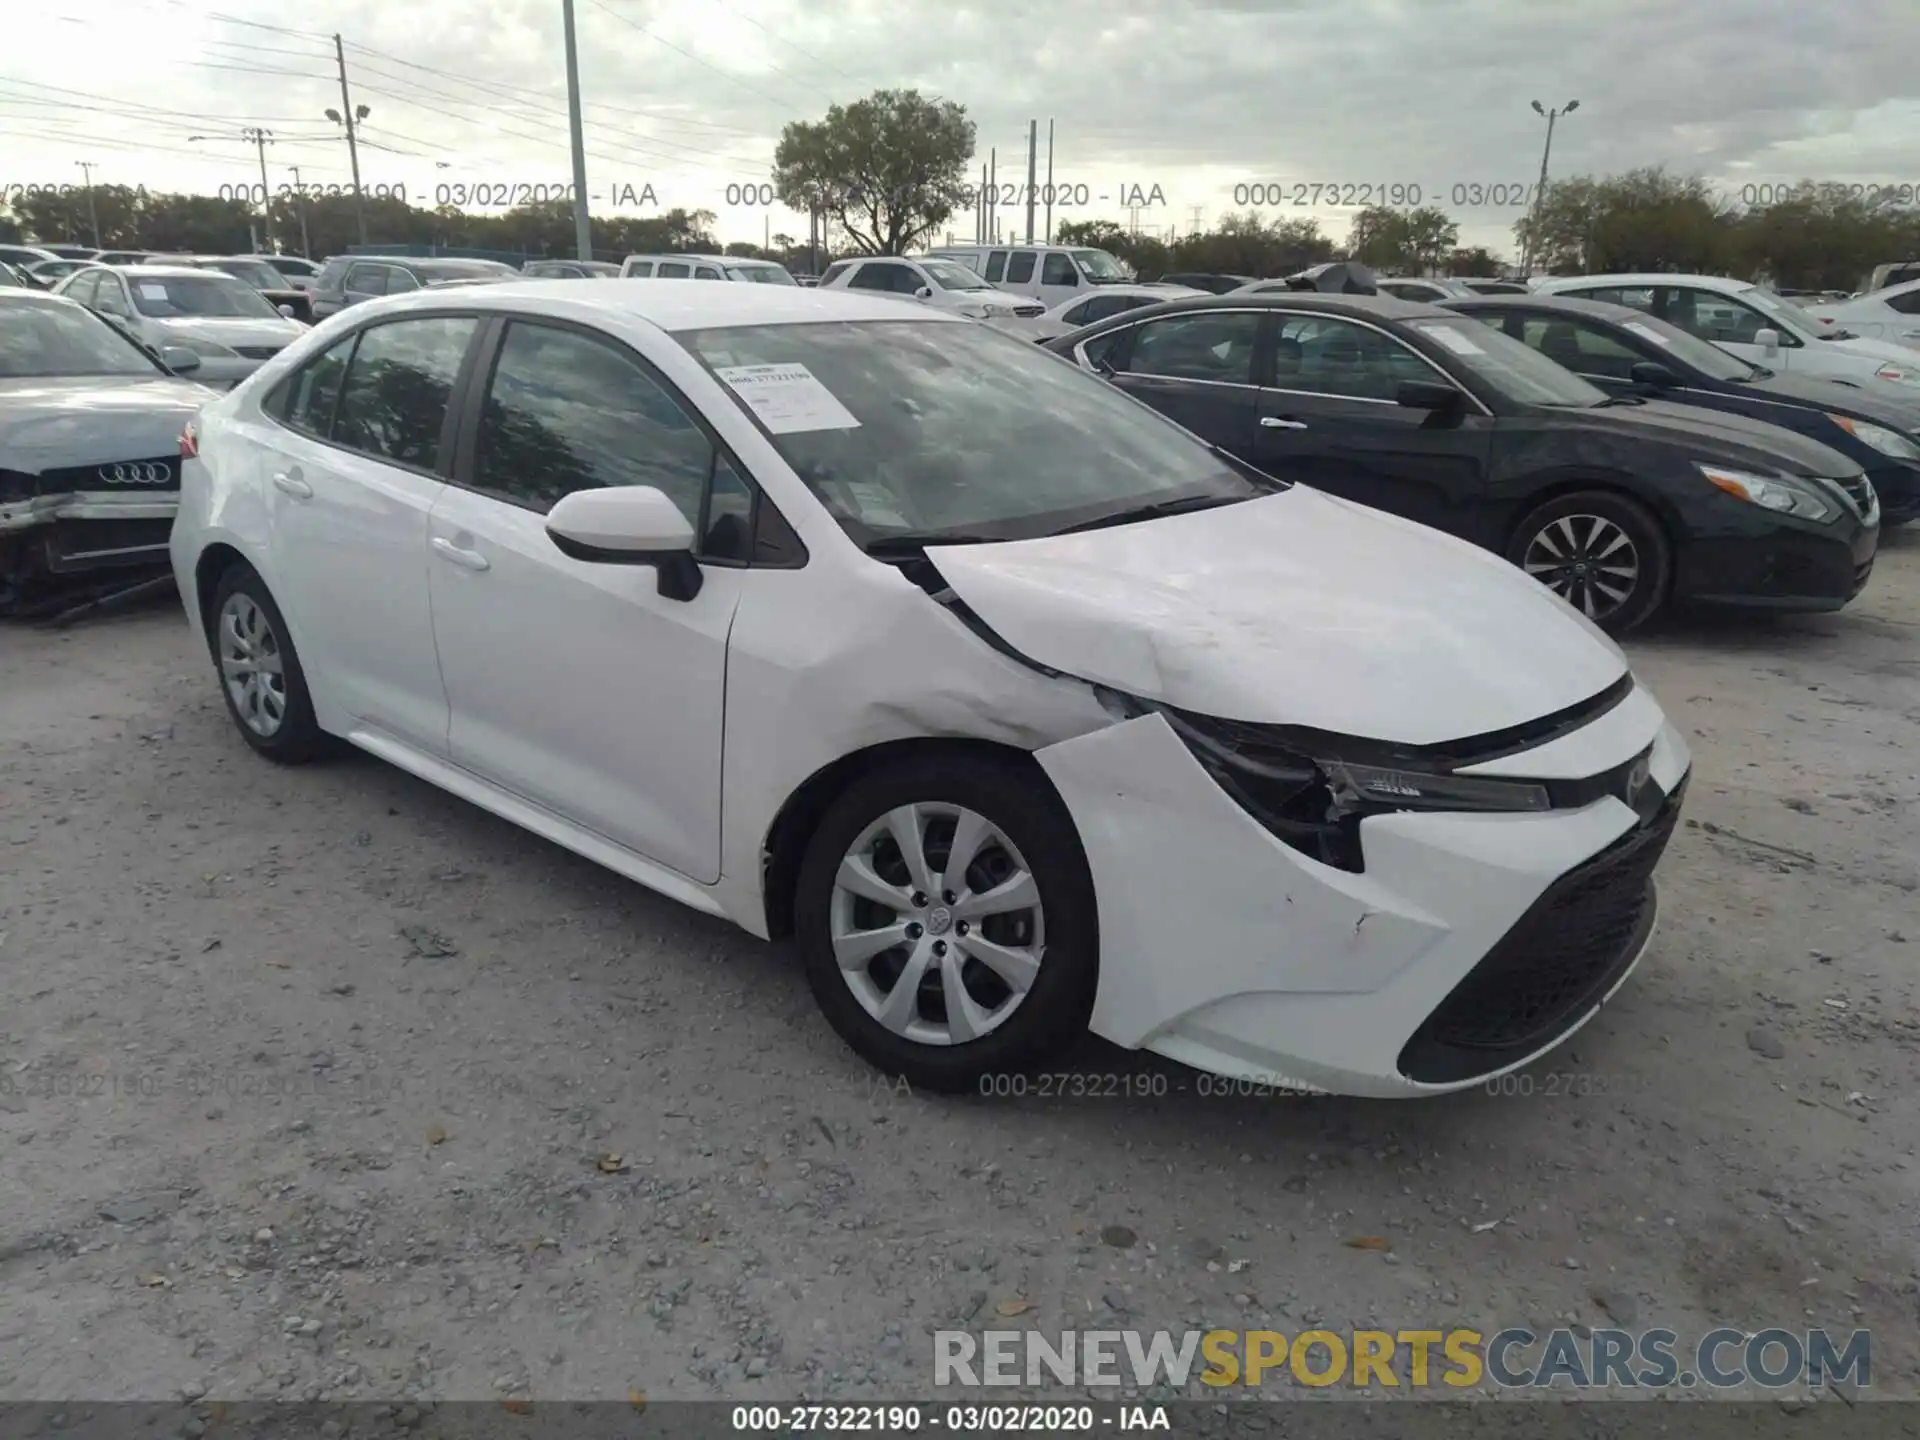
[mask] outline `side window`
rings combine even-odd
[[[997,250],[990,253],[984,273],[984,278],[991,283],[997,283],[1003,280],[1007,261],[1007,251]]]
[[[1061,252],[1050,252],[1045,256],[1042,268],[1041,281],[1044,285],[1076,286],[1079,282],[1071,257]]]
[[[1086,342],[1078,348],[1088,364],[1097,366],[1103,359],[1114,360],[1120,352],[1124,341],[1134,333],[1130,330],[1123,328],[1108,332]]]
[[[386,294],[399,294],[421,289],[420,281],[412,272],[400,267],[383,267],[387,274]]]
[[[1127,367],[1128,373],[1239,384],[1252,384],[1252,359],[1261,316],[1246,312],[1200,312],[1150,321],[1138,328]]]
[[[97,271],[83,271],[62,293],[82,304],[90,307],[94,305],[95,295],[101,276]]]
[[[843,275],[853,268],[851,262],[842,261],[831,264],[822,275],[818,284],[822,287],[832,285]]]
[[[543,513],[567,493],[586,488],[639,485],[658,487],[675,502],[692,527],[700,524],[702,498],[715,455],[709,440],[662,387],[632,359],[611,344],[567,330],[516,321],[509,325],[489,385],[479,427],[476,484]]]
[[[1033,251],[1018,251],[1012,253],[1008,261],[1005,279],[1009,283],[1017,284],[1029,282],[1034,274],[1036,256]]]
[[[1920,314],[1920,289],[1901,294],[1887,297],[1884,303],[1899,314]]]
[[[720,281],[723,277],[718,270],[710,266],[703,265],[696,268],[693,278],[700,280]]]
[[[328,439],[349,362],[358,334],[349,336],[308,363],[285,383],[283,403],[270,406],[292,428],[319,439]]]
[[[708,493],[706,525],[699,546],[699,553],[710,558],[748,562],[753,558],[753,492],[724,456],[716,456]]]
[[[1276,340],[1275,369],[1277,387],[1357,399],[1393,400],[1402,381],[1440,381],[1442,376],[1396,341],[1375,330],[1332,317],[1286,317]]]
[[[349,293],[372,295],[382,295],[386,293],[386,267],[374,265],[355,265],[349,270],[343,288]]]
[[[436,469],[441,458],[440,443],[451,389],[478,321],[469,317],[423,317],[377,325],[362,332],[346,376],[331,437],[334,442],[380,459],[428,470]]]
[[[1781,329],[1773,321],[1751,306],[1730,296],[1688,287],[1663,288],[1658,313],[1670,323],[1712,343],[1754,344],[1756,335],[1763,328]],[[1783,345],[1798,344],[1781,331]]]
[[[98,279],[98,285],[92,303],[97,309],[119,317],[131,318],[131,310],[120,278],[112,274],[103,274]]]
[[[1563,292],[1577,297],[1605,303],[1624,305],[1650,313],[1655,313],[1655,297],[1652,288],[1638,288],[1602,287],[1602,288]]]
[[[1643,358],[1638,353],[1601,330],[1569,320],[1534,317],[1524,321],[1520,337],[1524,343],[1567,369],[1583,374],[1623,380],[1631,379],[1632,366]]]
[[[894,267],[878,262],[867,262],[859,266],[848,283],[848,289],[879,291],[892,291],[892,286],[889,273]]]
[[[652,278],[654,266],[651,261],[636,262],[627,273],[630,278]]]
[[[1089,299],[1078,302],[1070,306],[1060,317],[1062,323],[1078,326],[1088,324],[1097,318],[1104,318],[1105,311],[1096,312],[1097,301]]]
[[[657,271],[656,278],[688,278],[690,273],[690,266],[682,262],[660,262]]]

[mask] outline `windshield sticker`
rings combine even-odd
[[[148,300],[165,302],[168,298],[168,293],[164,284],[149,282],[141,282],[138,287],[141,297]]]
[[[1642,323],[1634,321],[1624,321],[1622,327],[1644,339],[1664,347],[1670,347],[1671,342],[1670,338],[1663,335]]]
[[[1424,333],[1436,340],[1454,353],[1461,355],[1483,355],[1487,353],[1473,341],[1469,336],[1450,326],[1435,325],[1430,327],[1421,327]]]
[[[859,420],[801,363],[720,367],[714,372],[744,400],[755,416],[775,435],[828,430],[861,428]]]

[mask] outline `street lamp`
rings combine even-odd
[[[96,207],[94,187],[91,177],[92,170],[97,167],[97,162],[75,161],[77,165],[82,168],[85,181],[90,223],[95,249],[103,248]]]
[[[364,246],[368,244],[363,195],[358,162],[355,123],[367,119],[371,108],[365,104],[352,105],[349,101],[343,60],[341,64],[342,110],[328,108],[323,112],[326,118],[344,127],[349,151],[359,243]],[[336,51],[341,43],[336,35]]]
[[[1544,202],[1553,134],[1555,122],[1560,116],[1570,114],[1577,110],[1580,102],[1571,100],[1558,110],[1548,110],[1536,99],[1531,102],[1532,109],[1547,120],[1547,129],[1534,210],[1534,221],[1526,252],[1522,258],[1522,270],[1530,275],[1532,261],[1537,245],[1537,235]]]

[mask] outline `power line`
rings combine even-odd
[[[790,100],[781,99],[755,87],[697,55],[682,48],[659,36],[648,27],[612,9],[601,0],[588,0],[595,8],[680,55],[691,60],[752,94],[790,111],[797,108]]]
[[[783,44],[816,63],[824,66],[845,79],[853,81],[853,77],[829,62],[798,45],[779,36],[755,18],[733,9],[722,0],[714,0],[722,9],[760,30],[779,43]]]

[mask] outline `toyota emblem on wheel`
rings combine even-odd
[[[110,484],[159,485],[168,483],[172,478],[172,469],[168,464],[161,462],[133,462],[99,466],[96,473],[101,480]]]

